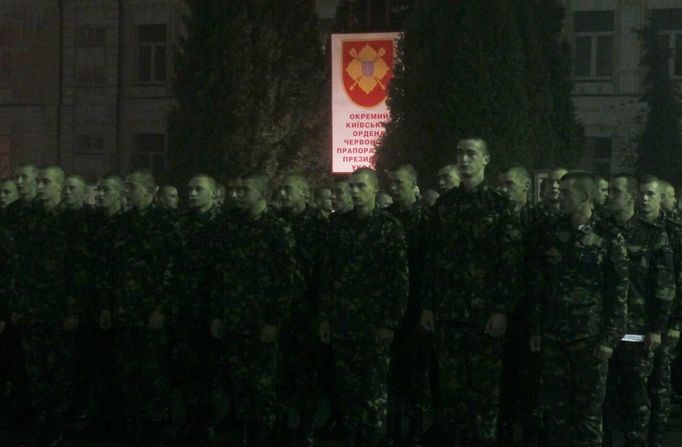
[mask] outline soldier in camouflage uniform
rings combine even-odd
[[[538,353],[530,353],[528,343],[530,332],[530,299],[528,291],[530,282],[534,279],[529,275],[522,274],[523,285],[513,312],[510,317],[504,347],[502,363],[502,378],[500,394],[500,446],[512,446],[515,425],[519,422],[522,430],[522,445],[530,447],[537,445],[541,423],[539,404],[540,362]],[[538,255],[538,235],[548,230],[551,220],[547,215],[552,211],[543,204],[532,205],[528,203],[531,180],[527,170],[520,165],[512,165],[502,171],[499,178],[500,189],[509,196],[519,217],[523,239],[523,265],[529,265],[534,257]]]
[[[3,212],[0,215],[4,215],[4,210],[10,205],[17,200],[19,196],[17,187],[15,182],[11,179],[6,179],[1,181],[0,182],[0,208]]]
[[[594,226],[592,197],[594,184],[590,173],[567,173],[561,180],[561,207],[565,214],[548,233],[542,244],[543,259],[533,265],[534,286],[531,350],[537,353],[542,347],[543,375],[543,398],[548,432],[552,446],[598,447],[602,445],[602,409],[609,358],[625,331],[628,279],[628,257],[623,238],[615,229]]]
[[[127,427],[131,442],[147,443],[158,437],[160,428],[167,418],[168,372],[166,318],[172,308],[175,272],[173,261],[182,255],[182,241],[179,230],[166,214],[152,206],[157,187],[150,172],[141,169],[125,177],[126,191],[132,209],[123,215],[111,242],[108,258],[108,278],[106,282],[109,288],[104,297],[105,309],[109,314],[114,331],[114,344]]]
[[[611,179],[607,204],[613,214],[613,219],[604,223],[618,229],[625,239],[629,260],[629,287],[627,305],[626,335],[618,345],[609,364],[604,412],[604,446],[612,446],[616,420],[622,420],[626,447],[646,446],[650,410],[647,386],[647,381],[653,366],[653,352],[661,344],[661,335],[665,330],[675,293],[675,286],[671,251],[660,210],[660,187],[656,179],[643,179],[641,186],[634,177],[629,175],[615,175]],[[642,199],[641,215],[634,214],[638,191]]]
[[[422,431],[422,423],[428,404],[429,383],[427,377],[428,367],[433,355],[433,338],[418,325],[421,311],[421,281],[423,262],[425,212],[417,199],[417,174],[412,165],[402,165],[389,172],[389,188],[395,202],[387,209],[403,226],[406,238],[409,270],[409,296],[407,309],[396,333],[392,346],[392,356],[389,389],[389,429],[394,439],[402,445],[402,433],[401,422],[404,416],[409,420],[408,441],[413,444],[418,442]]]
[[[675,213],[665,213],[665,227],[673,252],[673,263],[676,281],[676,294],[667,328],[662,337],[662,344],[654,353],[653,370],[649,378],[648,386],[651,405],[651,415],[649,425],[649,447],[662,447],[666,427],[668,423],[671,407],[672,388],[671,379],[671,364],[675,357],[675,351],[678,344],[682,327],[682,222],[676,218]],[[664,199],[663,204],[668,201]]]
[[[435,330],[436,350],[439,360],[438,380],[442,406],[436,421],[446,439],[442,443],[459,441],[481,446],[493,445],[496,441],[502,343],[502,339],[518,288],[515,283],[516,269],[520,261],[521,237],[516,216],[508,197],[487,185],[484,180],[484,170],[490,159],[485,141],[478,138],[460,140],[457,146],[457,160],[463,184],[443,194],[431,210],[423,285],[423,307],[421,323],[426,330]]]
[[[323,343],[331,343],[336,367],[338,393],[344,424],[350,435],[352,444],[358,446],[375,446],[385,430],[389,357],[389,347],[406,305],[409,285],[406,245],[402,225],[389,214],[378,209],[375,201],[378,185],[375,171],[362,167],[351,175],[349,182],[354,204],[354,212],[344,214],[332,220],[328,237],[326,256],[322,272],[322,311],[323,321],[320,326],[320,337]]]
[[[58,166],[50,166],[38,171],[36,178],[38,199],[43,206],[30,230],[31,234],[21,242],[29,245],[22,248],[17,286],[18,292],[15,299],[10,303],[12,321],[22,327],[22,342],[30,394],[30,400],[36,423],[33,432],[43,443],[49,438],[61,436],[65,416],[71,397],[71,371],[73,332],[76,326],[73,302],[69,296],[65,263],[68,244],[65,228],[60,216],[64,172]]]
[[[285,176],[279,187],[281,210],[279,214],[290,227],[293,232],[296,243],[296,256],[303,283],[297,287],[297,293],[292,299],[291,319],[283,326],[280,342],[283,357],[282,378],[283,382],[281,391],[282,417],[294,409],[300,415],[299,424],[294,444],[298,446],[311,444],[313,418],[315,414],[317,354],[319,350],[319,342],[314,324],[317,320],[319,305],[320,270],[328,225],[327,220],[320,211],[310,206],[310,187],[307,179],[297,173]],[[284,416],[280,426],[286,427]]]
[[[353,203],[350,189],[347,177],[340,177],[335,180],[333,189],[332,202],[334,212],[331,216],[347,213],[353,209]]]
[[[666,214],[670,218],[677,220],[681,220],[679,210],[677,206],[676,191],[674,186],[670,183],[664,180],[659,180],[662,189],[661,200],[661,205],[662,209]]]
[[[315,189],[314,198],[314,207],[327,219],[328,219],[333,209],[332,202],[332,196],[333,194],[331,188],[325,186],[321,186]]]
[[[216,340],[211,337],[208,326],[209,318],[209,300],[211,291],[213,260],[211,251],[212,243],[220,218],[219,207],[214,200],[217,184],[213,178],[205,174],[197,174],[190,180],[188,198],[189,210],[178,218],[186,247],[182,258],[178,260],[179,270],[182,274],[181,293],[174,307],[172,322],[173,342],[173,386],[179,390],[182,400],[188,441],[199,444],[206,443],[208,430],[213,418],[211,390],[216,370],[216,359],[219,352],[216,345]]]
[[[559,210],[560,182],[562,177],[568,172],[565,168],[557,167],[548,172],[547,177],[541,182],[540,189],[540,203],[546,208],[558,214]]]
[[[437,173],[439,190],[441,194],[444,194],[450,190],[459,187],[461,183],[461,178],[457,164],[449,164],[440,168]]]
[[[269,211],[267,201],[271,194],[270,180],[266,175],[254,173],[243,177],[238,196],[239,212],[224,221],[216,235],[217,281],[211,293],[211,332],[214,337],[222,339],[228,360],[227,371],[229,382],[232,410],[241,429],[237,445],[262,446],[273,445],[272,435],[276,406],[276,370],[279,363],[278,334],[283,322],[287,321],[295,278],[297,276],[293,234],[283,221]]]

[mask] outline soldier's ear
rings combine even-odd
[[[485,154],[482,158],[482,162],[483,166],[487,166],[489,163],[491,159],[491,158],[490,154]]]

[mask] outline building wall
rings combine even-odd
[[[581,162],[582,167],[591,170],[617,172],[634,170],[636,159],[636,138],[641,131],[646,114],[646,106],[639,101],[644,89],[643,82],[645,72],[639,65],[642,49],[636,30],[645,25],[651,11],[658,9],[682,9],[682,3],[678,0],[565,0],[567,17],[565,30],[567,38],[572,45],[574,53],[574,100],[578,116],[585,126],[588,146]],[[612,68],[610,75],[600,75],[594,71],[595,49],[593,44],[593,71],[588,75],[578,73],[580,54],[578,38],[589,36],[612,36],[611,60]],[[576,23],[581,13],[600,12],[613,13],[612,31],[585,31],[585,24]],[[603,144],[606,138],[611,143],[610,157],[604,157],[604,150],[599,154],[595,154],[594,146]],[[680,52],[678,57],[682,57],[682,47]]]

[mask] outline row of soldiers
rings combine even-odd
[[[189,211],[178,215],[154,203],[158,188],[151,173],[137,170],[124,179],[108,175],[97,184],[97,213],[84,209],[85,182],[53,166],[39,170],[28,164],[14,171],[19,199],[2,210],[1,346],[8,359],[2,371],[14,424],[30,420],[29,430],[54,443],[61,441],[65,422],[94,406],[101,419],[126,430],[129,444],[153,445],[167,419],[171,397],[180,401],[189,445],[207,445],[208,428],[215,420],[213,400],[219,391],[227,393],[235,445],[310,445],[320,388],[329,400],[331,412],[328,430],[357,446],[422,444],[426,418],[432,422],[431,438],[437,446],[511,445],[514,425],[521,424],[524,445],[581,446],[609,445],[620,420],[628,445],[660,446],[670,407],[670,367],[682,320],[679,294],[682,225],[673,212],[674,188],[660,179],[615,175],[608,183],[583,172],[552,171],[542,184],[542,203],[528,204],[530,177],[521,165],[504,169],[495,188],[484,181],[490,155],[484,139],[466,138],[457,143],[457,163],[439,170],[442,194],[429,208],[418,200],[417,173],[407,164],[388,172],[393,204],[381,210],[377,174],[365,167],[336,182],[320,203],[332,201],[333,214],[310,206],[310,184],[300,175],[285,176],[273,197],[271,180],[263,173],[249,173],[228,184],[226,205],[219,207],[220,188],[212,177],[199,173],[189,182]],[[6,194],[6,182],[0,184],[0,208]]]

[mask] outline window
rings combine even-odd
[[[574,77],[579,78],[611,78],[613,70],[613,48],[614,20],[613,11],[585,11],[574,13],[573,19],[575,36],[574,49]]]
[[[106,31],[103,27],[87,26],[82,26],[77,28],[76,35],[78,44],[82,46],[102,46],[105,44],[106,36]]]
[[[147,168],[154,172],[160,172],[166,169],[167,162],[166,158],[165,135],[153,133],[136,134],[136,150],[133,162],[135,168]]]
[[[661,43],[669,49],[671,57],[669,63],[669,72],[671,76],[682,78],[682,9],[660,9],[653,11],[653,19],[660,32]]]
[[[79,135],[77,138],[77,145],[76,152],[80,154],[86,154],[99,153],[103,152],[104,146],[104,141],[102,136],[98,135],[89,135]]]
[[[138,26],[138,80],[142,83],[158,83],[166,81],[167,73],[167,32],[166,25],[142,25]]]
[[[583,162],[583,167],[590,171],[603,176],[608,176],[610,173],[610,169],[612,153],[612,139],[608,137],[587,137],[584,157]]]

